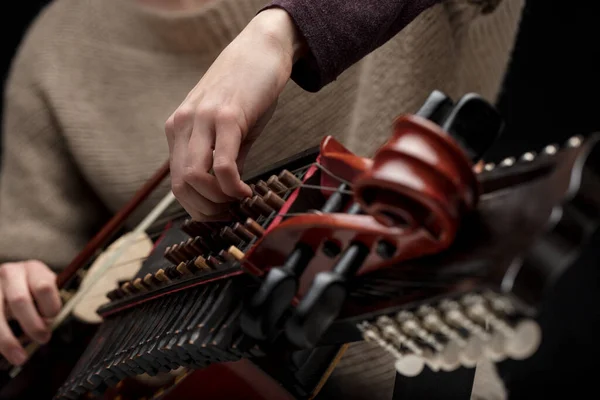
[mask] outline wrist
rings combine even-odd
[[[278,8],[271,8],[260,12],[249,24],[258,29],[260,34],[280,48],[292,65],[307,52],[307,47],[306,42],[291,16],[285,10]]]

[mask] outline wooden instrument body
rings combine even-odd
[[[305,166],[304,183],[322,187],[318,192],[302,186],[291,190],[284,206],[263,221],[266,230],[262,237],[245,244],[243,261],[225,261],[215,270],[183,276],[164,285],[111,302],[98,310],[107,319],[151,301],[220,281],[231,280],[238,282],[240,303],[249,302],[269,271],[283,264],[298,242],[308,243],[316,255],[301,275],[292,311],[307,294],[319,274],[333,270],[337,255],[329,256],[323,250],[324,243],[332,243],[341,250],[358,241],[371,249],[363,264],[348,281],[348,294],[335,319],[322,334],[313,353],[323,352],[323,359],[314,365],[297,361],[298,352],[307,352],[283,339],[252,342],[249,348],[260,348],[250,357],[243,356],[241,361],[212,364],[162,388],[140,388],[134,381],[126,379],[118,386],[105,391],[104,398],[119,396],[126,400],[128,391],[138,394],[148,390],[157,398],[196,398],[200,392],[203,398],[262,399],[310,398],[343,344],[363,339],[359,325],[364,322],[375,324],[379,317],[395,315],[399,311],[415,312],[424,305],[435,307],[443,300],[458,300],[466,293],[483,293],[489,290],[510,297],[520,316],[535,316],[544,300],[544,295],[566,269],[576,261],[600,226],[600,136],[592,136],[581,145],[475,175],[467,154],[438,126],[413,115],[397,119],[395,133],[372,159],[359,158],[351,154],[331,138],[324,140],[319,153],[308,152],[293,160],[287,160],[253,179],[259,181],[282,169],[295,170]],[[54,368],[47,393],[54,393],[67,377],[70,365],[92,339],[96,327],[88,326],[89,332],[75,337],[56,335],[49,348],[55,357],[57,349],[65,349],[66,369]],[[336,213],[312,213],[296,216],[297,212],[321,206],[344,180],[353,186],[353,200],[361,206],[363,213],[349,216],[347,207]],[[44,353],[40,351],[21,373],[1,389],[0,398],[30,398],[31,392],[21,384],[37,381]],[[180,236],[166,235],[137,276],[143,277],[154,267],[166,265],[161,255],[166,246],[176,242]],[[393,250],[383,254],[376,250],[382,241]],[[303,380],[301,369],[312,370],[313,375]],[[176,224],[172,229],[181,232]]]
[[[413,260],[406,261],[399,265],[356,277],[352,283],[352,291],[339,317],[324,334],[319,346],[324,347],[363,339],[356,325],[365,320],[374,320],[381,315],[391,315],[400,310],[415,310],[424,304],[434,304],[442,299],[459,298],[464,294],[492,290],[506,294],[514,300],[523,315],[535,316],[547,300],[547,296],[567,269],[578,262],[581,255],[590,251],[591,239],[600,235],[600,135],[593,135],[579,148],[564,148],[557,154],[540,156],[534,160],[479,174],[481,200],[476,211],[464,221],[452,245],[445,251]],[[184,381],[189,381],[188,393],[204,390],[203,382],[221,377],[223,385],[251,372],[253,365],[268,373],[272,385],[266,385],[264,380],[246,389],[250,395],[266,399],[287,398],[275,396],[264,387],[276,388],[285,381],[290,391],[294,383],[288,372],[294,352],[289,350],[263,360],[255,360],[255,364],[248,364],[247,360],[235,366],[224,364],[214,369],[195,371]],[[223,398],[218,386],[207,398]],[[411,286],[411,282],[430,283],[425,289]],[[436,296],[433,288],[436,284],[440,286]],[[218,368],[220,374],[212,375]],[[434,268],[437,274],[429,273]]]

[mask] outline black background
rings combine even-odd
[[[540,148],[549,143],[562,143],[575,134],[587,135],[600,129],[600,60],[600,52],[598,24],[599,15],[595,1],[570,2],[546,0],[528,0],[524,12],[521,27],[502,93],[498,101],[498,107],[507,124],[503,137],[485,158],[492,161]],[[591,251],[567,276],[552,295],[541,317],[542,326],[551,329],[540,352],[530,360],[517,364],[505,363],[499,367],[510,383],[511,398],[547,398],[554,394],[559,398],[567,398],[568,393],[573,394],[595,389],[595,375],[599,358],[596,327],[599,316],[599,297],[598,251]],[[18,8],[5,9],[2,13],[5,34],[2,39],[1,72],[3,81],[15,51],[27,26],[47,0],[18,2]]]

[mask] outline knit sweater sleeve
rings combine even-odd
[[[261,10],[275,7],[282,8],[288,12],[307,42],[310,54],[302,58],[294,65],[291,78],[302,88],[311,92],[315,92],[336,79],[342,72],[385,43],[405,27],[423,11],[442,0],[273,0]]]
[[[36,82],[31,71],[34,65],[44,64],[38,58],[35,62],[22,54],[13,66],[5,91],[3,115],[3,154],[0,175],[0,262],[36,259],[43,261],[56,271],[64,268],[84,245],[97,228],[101,218],[107,217],[102,212],[98,202],[87,187],[71,157],[61,131],[48,103],[48,97]]]

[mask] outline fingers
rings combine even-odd
[[[167,120],[165,124],[165,133],[169,150],[169,160],[171,165],[173,161],[174,143],[175,137],[174,114],[172,114]],[[172,164],[170,169],[172,170]]]
[[[215,112],[199,110],[196,116],[196,118],[190,139],[187,145],[187,150],[186,157],[184,161],[185,165],[184,177],[186,182],[197,192],[210,201],[217,204],[230,202],[234,199],[224,193],[217,180],[210,172],[213,165],[213,146],[215,142],[215,126],[213,122]]]
[[[182,205],[194,220],[201,221],[205,221],[211,219],[217,219],[227,211],[228,207],[228,203],[214,203],[204,197],[193,188],[185,182],[173,186],[173,192],[176,197],[183,199],[179,201],[183,204]]]
[[[215,148],[213,162],[213,169],[220,188],[224,193],[233,198],[240,198],[252,196],[251,188],[241,180],[238,159],[242,142],[242,133],[240,128],[236,121],[232,118],[219,120],[216,125],[216,135]]]
[[[2,281],[2,289],[6,302],[14,317],[19,323],[25,334],[32,339],[41,343],[46,343],[50,338],[50,334],[49,330],[39,314],[30,291],[26,268],[24,267],[24,263],[15,263],[13,264],[5,264],[0,271],[0,278]]]
[[[33,297],[42,316],[49,319],[57,316],[60,311],[62,304],[59,291],[56,282],[56,274],[49,269],[46,265],[38,261],[29,261],[25,263],[25,269],[27,274],[29,289]]]
[[[186,108],[175,112],[165,124],[165,131],[169,145],[171,170],[172,190],[175,196],[190,215],[197,220],[217,219],[224,214],[227,209],[227,203],[233,199],[222,192],[216,178],[209,172],[212,167],[214,132],[209,116],[213,112],[197,110],[193,113],[188,112]],[[188,122],[193,119],[193,123]]]
[[[11,329],[8,324],[8,320],[5,313],[4,300],[2,292],[0,289],[0,352],[12,365],[21,365],[26,361],[27,355],[17,339],[13,334]]]

